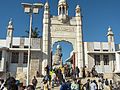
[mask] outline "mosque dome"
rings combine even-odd
[[[112,31],[112,29],[109,25],[108,31]]]
[[[45,7],[49,7],[49,5],[47,1],[45,4]]]
[[[109,26],[107,35],[114,35],[112,31],[112,28]]]

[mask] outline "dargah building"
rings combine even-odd
[[[74,7],[75,14],[76,15],[72,17],[68,15],[68,10],[69,5],[68,5],[66,0],[59,0],[58,5],[58,15],[56,16],[50,14],[50,7],[48,2],[46,2],[44,6],[43,21],[43,30],[42,37],[38,38],[31,38],[31,46],[30,53],[31,51],[30,60],[29,74],[30,78],[31,78],[36,75],[37,70],[41,75],[45,75],[45,68],[48,64],[51,68],[54,60],[53,60],[54,55],[51,54],[54,43],[63,41],[67,42],[71,44],[73,48],[73,50],[68,61],[73,62],[71,63],[73,68],[77,66],[80,70],[80,77],[82,74],[82,68],[85,66],[89,68],[89,71],[95,64],[95,67],[98,73],[104,73],[105,76],[109,78],[116,79],[114,78],[119,77],[120,69],[120,44],[115,44],[114,37],[114,31],[110,26],[106,31],[105,35],[107,42],[87,42],[83,41],[84,35],[83,37],[83,32],[82,25],[83,27],[82,20],[81,9],[79,5],[77,5],[75,9]],[[27,68],[28,54],[29,38],[23,37],[15,37],[14,38],[13,33],[15,30],[13,23],[14,25],[14,23],[11,19],[8,23],[7,30],[6,39],[0,39],[0,77],[2,78],[6,78],[8,74],[17,78],[18,79],[22,80],[26,80]],[[57,48],[58,50],[60,46],[58,46]]]

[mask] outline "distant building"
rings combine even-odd
[[[79,5],[77,5],[75,10],[76,14],[73,18],[68,15],[68,5],[66,1],[67,0],[59,0],[58,5],[58,16],[51,16],[50,13],[50,8],[48,3],[47,1],[44,7],[43,22],[43,36],[40,38],[32,38],[31,41],[31,54],[30,69],[29,73],[30,77],[30,79],[35,75],[38,70],[41,75],[45,75],[45,68],[47,65],[51,66],[52,61],[51,48],[55,42],[61,41],[65,41],[72,44],[73,48],[73,55],[71,55],[71,58],[73,67],[78,66],[79,69],[80,67],[80,74],[81,76],[82,69],[85,65],[86,66],[90,69],[95,65],[96,69],[99,73],[104,73],[108,76],[112,78],[113,73],[119,73],[120,71],[120,44],[115,44],[114,39],[114,35],[110,26],[108,30],[107,36],[108,42],[84,42],[83,40],[82,25],[82,21],[81,10]],[[7,77],[7,73],[23,81],[26,79],[27,64],[28,56],[28,46],[29,42],[28,38],[20,37],[13,37],[13,33],[14,29],[13,25],[12,20],[10,20],[7,28],[7,32],[6,39],[0,39],[0,77]]]

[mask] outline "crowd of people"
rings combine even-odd
[[[0,79],[0,90],[35,90],[35,89],[34,85],[23,86],[23,83],[20,83],[20,81],[15,79],[16,78],[9,76],[11,77],[8,77],[4,82],[4,79]]]
[[[82,82],[82,78],[79,78],[79,75],[80,71],[78,67],[77,66],[74,70],[65,66],[63,67],[56,68],[52,69],[50,69],[48,65],[45,68],[46,74],[43,78],[41,82],[40,89],[38,90],[54,90],[55,86],[60,87],[60,89],[58,90],[120,90],[120,82],[118,82],[114,83],[112,80],[104,79],[102,75],[101,76],[97,74],[96,69],[95,71],[95,66],[90,70],[92,71],[88,71],[85,66],[82,71],[83,73],[83,78],[88,77],[94,77],[93,79],[89,78],[88,79],[85,83]],[[35,75],[33,79],[32,80],[32,84],[33,85],[23,86],[23,82],[22,84],[19,80],[17,80],[13,77],[9,76],[6,80],[2,79],[0,81],[1,82],[0,85],[0,90],[36,90],[37,87],[36,87],[38,83],[36,76]]]
[[[79,75],[80,71],[78,67],[75,68],[75,70],[71,69],[73,70],[69,70],[67,69],[68,72],[64,71],[66,70],[66,68],[62,69],[64,68],[59,68],[51,70],[50,71],[48,69],[50,68],[47,68],[45,69],[49,71],[46,76],[44,77],[43,82],[45,81],[48,87],[46,88],[42,88],[44,90],[49,90],[48,88],[54,88],[55,85],[60,85],[60,90],[120,90],[120,83],[118,82],[114,83],[112,79],[111,80],[105,79],[103,78],[103,74],[98,74],[96,70],[95,71],[95,66],[92,66],[94,67],[90,70],[92,71],[87,71],[89,70],[85,67],[87,66],[85,66],[82,71],[83,75],[83,78],[87,77],[95,77],[90,80],[89,78],[86,82],[87,83],[82,83],[81,80],[82,78],[79,78]],[[68,76],[72,76],[70,77],[71,79],[68,78]],[[44,87],[44,83],[43,86]]]

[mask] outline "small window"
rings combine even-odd
[[[19,48],[19,46],[12,46],[12,48]]]
[[[100,51],[100,49],[94,49],[94,51]]]
[[[61,13],[61,6],[59,9],[59,16]]]
[[[19,52],[12,52],[12,56],[11,63],[18,63],[19,56]]]
[[[109,51],[107,50],[102,50],[105,51]]]
[[[0,60],[2,60],[2,51],[0,51]]]
[[[94,55],[95,65],[100,65],[100,55]]]
[[[28,53],[26,52],[24,52],[24,56],[23,63],[27,63],[28,59]]]
[[[62,14],[65,14],[65,7],[63,7],[63,11]]]
[[[103,55],[104,65],[109,65],[109,56],[107,55]]]
[[[28,48],[28,46],[24,46],[24,48]]]

